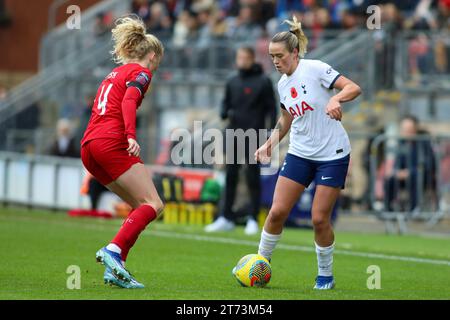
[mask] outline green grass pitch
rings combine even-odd
[[[14,208],[0,208],[0,299],[216,299],[225,300],[246,299],[255,300],[274,299],[297,300],[320,299],[450,299],[450,237],[397,236],[380,234],[337,233],[334,266],[336,289],[324,292],[312,290],[317,270],[315,254],[313,250],[313,233],[308,230],[285,230],[281,241],[272,258],[272,279],[269,285],[262,289],[241,287],[231,275],[232,268],[243,255],[256,252],[259,236],[247,237],[240,228],[231,233],[205,234],[201,227],[165,225],[161,222],[154,223],[143,233],[130,254],[127,265],[137,279],[147,286],[141,290],[128,290],[104,285],[102,277],[104,268],[95,262],[95,252],[112,238],[121,224],[121,220],[104,220],[88,218],[71,218],[64,214],[37,210],[31,211]],[[72,265],[79,266],[81,288],[73,290],[67,288],[68,273],[67,268]],[[379,267],[381,288],[369,290],[367,286],[368,279],[372,274],[366,271],[371,264]]]

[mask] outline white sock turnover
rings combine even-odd
[[[321,276],[332,276],[333,274],[332,268],[333,266],[333,254],[335,243],[334,243],[328,247],[322,247],[315,243],[316,253],[317,253],[318,269],[318,275]]]
[[[113,243],[111,243],[107,245],[106,248],[107,249],[111,251],[116,253],[121,254],[121,248],[115,244]]]

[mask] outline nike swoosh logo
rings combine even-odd
[[[322,175],[321,180],[328,180],[333,178],[331,177],[323,177]]]

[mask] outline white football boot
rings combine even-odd
[[[259,233],[259,229],[258,224],[253,218],[249,218],[247,222],[244,231],[246,235],[254,235],[258,233]]]
[[[206,232],[214,232],[229,231],[234,230],[235,226],[234,222],[231,221],[222,216],[221,215],[218,219],[211,224],[207,225],[204,230]]]

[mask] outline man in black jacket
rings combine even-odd
[[[239,72],[227,81],[224,100],[221,111],[221,119],[230,121],[226,129],[241,129],[245,131],[251,128],[257,132],[256,136],[259,137],[258,130],[274,128],[277,114],[275,98],[271,80],[264,74],[261,66],[255,63],[255,51],[249,47],[243,47],[238,49],[236,56],[236,65]],[[251,150],[252,144],[246,139],[244,145],[239,146],[235,138],[234,143],[230,139],[226,141],[227,160],[226,165],[226,185],[220,208],[219,217],[216,221],[205,228],[206,232],[226,231],[234,229],[235,214],[232,209],[236,195],[240,165],[238,159],[238,146],[246,150],[239,150],[245,154],[245,170],[250,199],[250,205],[248,209],[249,216],[245,230],[246,234],[258,234],[257,216],[260,208],[260,168],[258,164],[251,164],[250,160],[256,150]],[[230,152],[234,152],[234,157],[230,157]],[[270,117],[270,124],[265,123]]]

